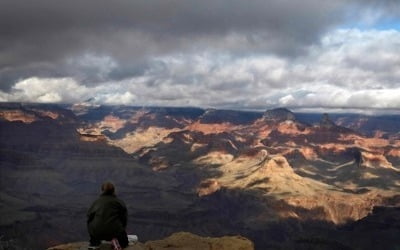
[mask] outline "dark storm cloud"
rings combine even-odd
[[[21,76],[19,72],[26,68],[37,68],[47,64],[57,65],[59,74],[65,75],[70,72],[64,60],[87,53],[97,54],[109,56],[121,64],[144,65],[149,58],[179,51],[203,50],[208,49],[226,50],[230,53],[243,53],[259,51],[289,55],[301,51],[303,47],[315,41],[323,31],[340,20],[339,8],[340,4],[333,1],[305,0],[301,1],[277,0],[255,0],[251,1],[233,0],[189,0],[185,1],[175,0],[139,0],[135,1],[121,0],[112,1],[106,0],[72,0],[68,1],[54,0],[37,0],[33,1],[13,0],[0,0],[0,69],[8,69],[1,75],[2,79],[14,80]],[[129,76],[131,71],[116,68],[114,72],[110,72],[110,77],[123,77],[123,71]],[[49,70],[49,76],[55,73]],[[42,67],[44,72],[47,67]]]
[[[366,7],[375,9],[375,11],[381,11],[385,12],[385,15],[390,15],[394,17],[400,17],[400,6],[398,1],[396,0],[355,0],[356,3]]]

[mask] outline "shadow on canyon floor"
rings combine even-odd
[[[341,228],[320,219],[324,217],[324,210],[319,208],[310,210],[290,205],[267,194],[263,191],[240,189],[222,189],[210,195],[199,197],[195,189],[204,177],[217,177],[221,174],[216,167],[200,168],[191,164],[172,167],[164,171],[154,172],[151,167],[141,164],[131,156],[120,149],[101,142],[81,142],[76,134],[74,124],[53,124],[43,122],[28,124],[0,124],[0,213],[8,215],[0,218],[0,234],[6,239],[14,238],[20,241],[30,249],[40,249],[60,243],[87,240],[86,225],[86,210],[92,201],[98,196],[100,184],[105,180],[111,180],[116,183],[119,197],[126,201],[129,211],[129,221],[128,232],[138,234],[141,240],[159,239],[178,231],[186,231],[205,236],[242,235],[254,241],[257,249],[389,249],[400,244],[397,236],[399,232],[398,222],[389,222],[383,229],[373,221],[362,225],[366,230],[361,231],[356,227]],[[283,218],[291,214],[296,214],[298,218]],[[373,235],[379,235],[379,240]]]

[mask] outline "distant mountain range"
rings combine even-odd
[[[107,179],[115,182],[119,196],[127,202],[129,213],[129,230],[144,240],[158,239],[178,231],[189,231],[200,235],[219,236],[240,233],[254,241],[257,249],[380,249],[370,237],[371,231],[382,236],[386,249],[400,244],[400,240],[392,235],[398,234],[398,207],[400,200],[400,115],[370,116],[355,114],[317,114],[295,113],[283,108],[257,112],[192,108],[109,106],[95,105],[89,102],[73,105],[0,103],[0,213],[9,215],[0,218],[0,235],[21,240],[25,243],[38,249],[59,243],[86,240],[85,218],[86,208],[99,192],[99,185]],[[384,230],[374,222],[388,216],[395,219],[390,222],[383,222]]]

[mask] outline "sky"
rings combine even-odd
[[[0,0],[0,102],[79,103],[91,99],[100,104],[116,104],[142,106],[192,106],[208,108],[259,110],[278,107],[307,110],[400,110],[400,2],[396,0],[203,0],[39,0],[32,1],[13,0]]]

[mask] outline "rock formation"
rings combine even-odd
[[[35,249],[40,249],[63,242],[69,242],[81,239],[86,233],[84,222],[88,203],[98,195],[98,186],[106,179],[116,182],[118,193],[128,206],[131,225],[144,241],[162,238],[176,231],[191,231],[198,234],[214,236],[240,234],[252,239],[257,249],[276,248],[305,232],[330,230],[368,216],[375,206],[399,206],[400,200],[393,198],[400,192],[400,138],[397,131],[387,130],[387,124],[381,129],[376,125],[370,136],[340,125],[338,115],[323,118],[319,124],[320,114],[312,121],[302,121],[308,115],[295,115],[287,109],[268,110],[264,113],[188,108],[151,108],[116,106],[83,105],[71,107],[53,105],[23,104],[0,104],[0,213],[9,215],[0,219],[0,234],[10,238],[21,237]],[[350,124],[348,115],[344,124]]]
[[[135,242],[137,243],[132,243],[124,250],[162,250],[166,249],[171,250],[177,249],[194,250],[254,250],[254,244],[246,238],[239,236],[226,236],[218,238],[205,237],[201,237],[197,235],[185,232],[181,232],[179,233],[175,233],[165,239],[152,241],[148,241],[145,243]],[[73,243],[61,245],[49,248],[48,250],[86,250],[88,246],[88,242],[80,242],[76,243]],[[110,244],[105,243],[100,246],[100,250],[111,250]]]

